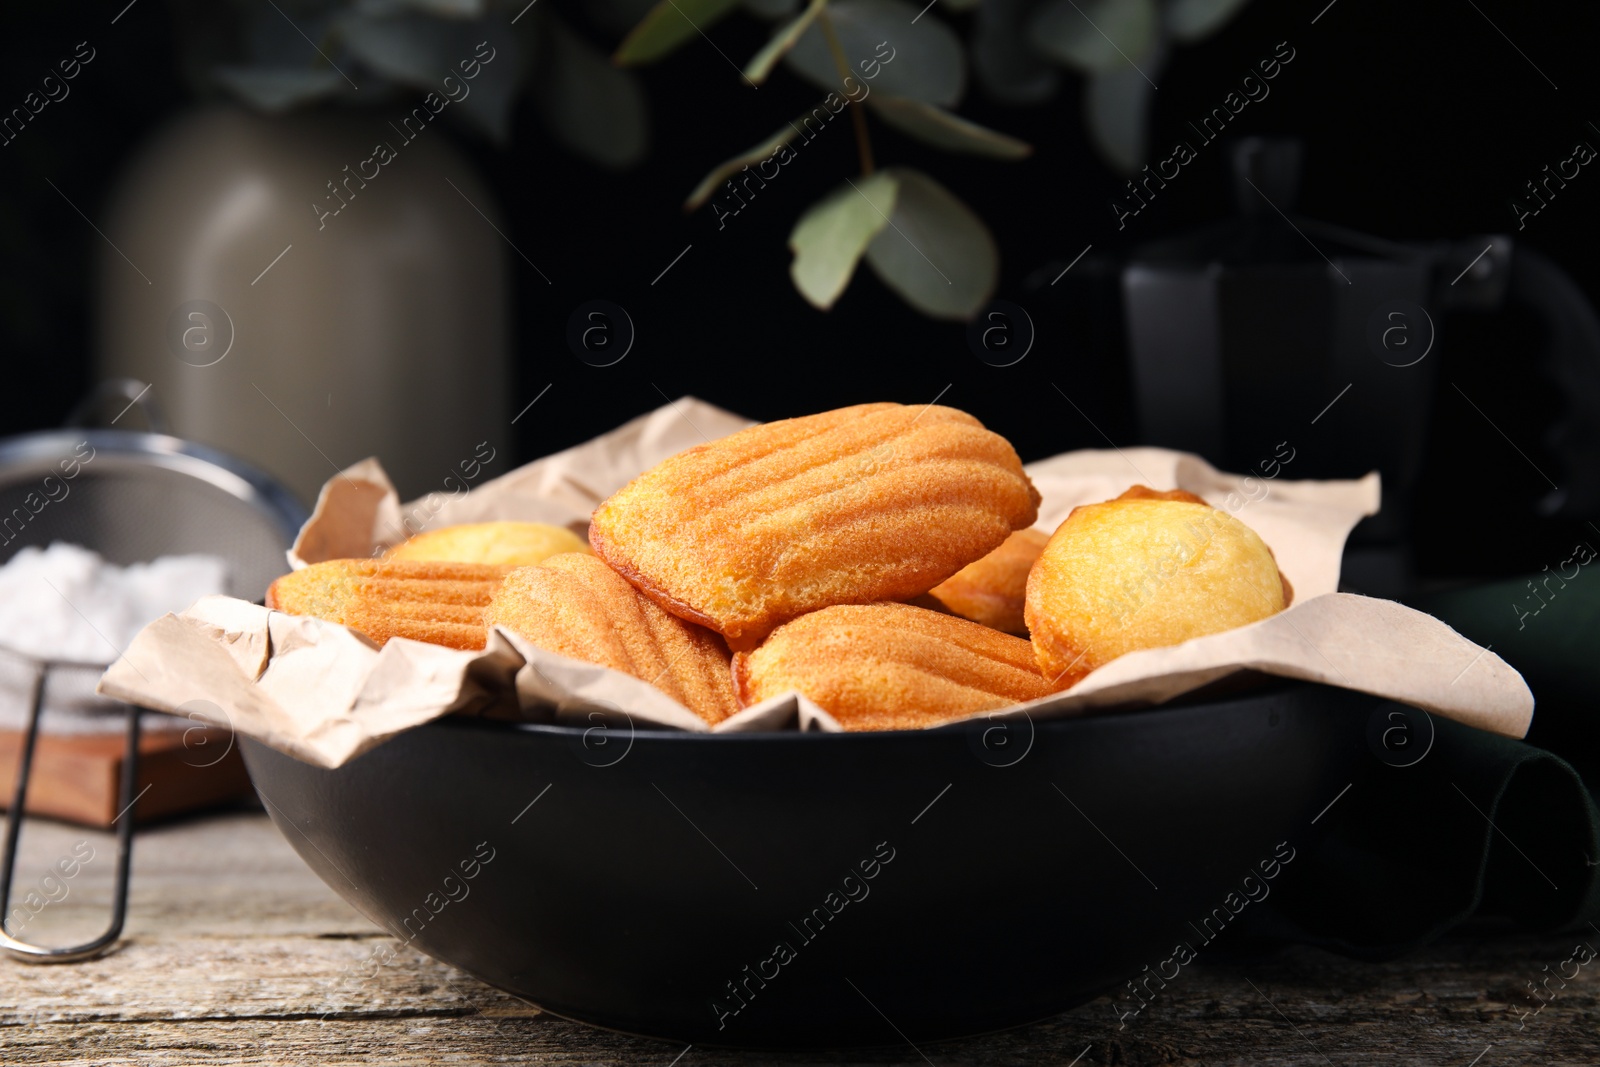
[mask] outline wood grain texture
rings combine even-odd
[[[837,1053],[771,1054],[681,1046],[600,1031],[555,1018],[395,942],[341,901],[313,876],[260,813],[237,812],[144,831],[138,843],[127,942],[112,956],[80,966],[43,968],[0,961],[0,1063],[76,1065],[440,1064],[616,1064],[691,1067],[812,1064],[1065,1065],[1171,1065],[1346,1065],[1370,1062],[1464,1067],[1515,1064],[1600,1064],[1600,962],[1588,965],[1537,1015],[1518,1017],[1535,1006],[1524,986],[1568,957],[1577,936],[1515,934],[1482,926],[1401,960],[1371,965],[1300,947],[1248,965],[1196,962],[1123,1029],[1106,998],[1031,1026],[981,1038],[909,1048],[885,1025],[885,1048]],[[81,841],[90,841],[96,854],[68,883],[69,893],[31,919],[26,934],[52,932],[65,939],[95,927],[106,899],[114,854],[109,836],[35,821],[27,827],[17,885],[24,889]]]
[[[140,735],[140,756],[135,795],[141,795],[132,816],[141,823],[203,809],[249,792],[250,782],[229,730],[198,726],[182,729],[147,730]],[[102,828],[111,826],[120,813],[122,772],[126,747],[125,735],[118,734],[57,735],[42,733],[38,739],[26,806],[29,813]],[[0,811],[12,802],[24,733],[16,730],[0,730]]]

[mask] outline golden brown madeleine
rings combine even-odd
[[[676,455],[641,475],[596,509],[589,536],[596,553],[668,611],[718,630],[737,648],[749,648],[774,626],[790,618],[834,604],[906,599],[921,594],[1000,545],[1011,531],[1030,526],[1040,500],[1010,444],[965,413],[950,408],[877,403],[760,425]]]
[[[729,652],[721,638],[706,629],[666,613],[598,559],[584,552],[551,556],[541,565],[516,569],[509,574],[490,605],[486,619],[488,625],[500,625],[551,652],[618,670],[655,686],[713,725],[738,711],[729,669]]]
[[[1251,528],[1221,510],[1187,500],[1125,494],[1123,498],[1074,508],[1049,541],[1028,577],[1025,614],[1041,672],[1056,688],[1068,688],[1097,667],[1132,650],[1166,646],[1255,622],[1285,608],[1287,593],[1270,549]]]
[[[848,730],[918,729],[982,711],[1001,708],[1048,695],[1052,691],[1039,673],[1030,643],[968,620],[898,602],[828,607],[780,625],[755,650],[734,655],[733,676],[741,704],[747,706],[795,689],[829,712]]]
[[[265,606],[291,614],[312,616],[352,627],[381,644],[393,637],[404,637],[460,649],[482,649],[487,641],[483,612],[510,567],[492,565],[402,560],[342,559],[314,564],[276,579],[268,589]]]
[[[1046,533],[1030,528],[1012,533],[1001,546],[930,590],[928,597],[945,611],[1007,633],[1027,636],[1024,605],[1027,578],[1033,564],[1042,552],[1049,538]]]
[[[1147,486],[1135,484],[1125,491],[1114,500],[1159,500],[1180,501],[1209,506],[1203,498],[1186,490],[1176,489],[1161,491],[1155,490]]]
[[[448,526],[418,534],[395,546],[385,555],[387,559],[428,560],[478,563],[512,566],[534,565],[555,554],[567,552],[589,552],[587,544],[573,532],[563,527],[543,523],[518,521],[496,521]]]

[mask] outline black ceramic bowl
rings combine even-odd
[[[1369,720],[1386,702],[1333,688],[1293,683],[1229,700],[1075,719],[978,724],[902,733],[700,735],[619,727],[594,730],[452,718],[409,731],[337,770],[321,770],[246,740],[242,752],[280,830],[321,878],[366,915],[419,949],[563,1017],[624,1031],[701,1044],[788,1046],[882,1044],[968,1035],[1036,1020],[1081,1003],[1156,964],[1279,846],[1305,846],[1313,818],[1355,774]]]

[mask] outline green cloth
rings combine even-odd
[[[1292,868],[1293,879],[1247,935],[1248,943],[1301,941],[1359,957],[1389,957],[1427,942],[1474,915],[1507,917],[1537,929],[1582,931],[1600,946],[1600,817],[1592,787],[1600,783],[1600,573],[1585,570],[1562,587],[1553,579],[1542,601],[1534,599],[1525,579],[1414,598],[1413,605],[1438,617],[1472,640],[1489,647],[1522,673],[1536,698],[1535,718],[1526,742],[1491,735],[1433,716],[1436,738],[1426,757],[1408,768],[1375,764],[1326,817],[1323,835]]]

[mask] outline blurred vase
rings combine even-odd
[[[405,498],[433,491],[457,492],[470,477],[503,473],[508,457],[507,260],[491,195],[443,130],[393,126],[377,112],[343,111],[268,117],[229,107],[208,107],[184,115],[160,133],[118,181],[105,227],[110,243],[99,265],[97,376],[131,376],[149,382],[177,435],[225,449],[263,467],[308,500],[336,470],[367,456],[379,456]]]

